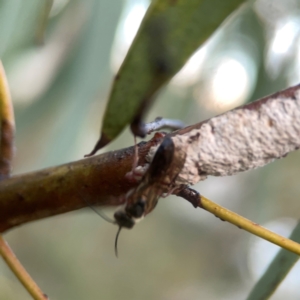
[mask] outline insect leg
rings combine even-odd
[[[114,247],[115,251],[115,256],[118,257],[118,240],[122,227],[123,226],[119,226],[119,228],[116,235],[115,239],[115,243]]]
[[[144,174],[144,172],[136,167],[138,167],[138,162],[139,158],[138,153],[138,148],[136,140],[136,136],[134,136],[134,150],[133,163],[132,168],[130,172],[126,173],[125,178],[128,179],[129,182],[133,182],[134,183],[139,182],[142,178]]]
[[[185,188],[179,191],[176,195],[185,199],[191,203],[195,208],[200,207],[202,207],[201,200],[201,195],[195,190],[188,187],[185,187]]]

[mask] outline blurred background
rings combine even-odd
[[[117,228],[106,222],[89,209],[82,210],[24,225],[4,235],[20,260],[45,293],[53,300],[58,299],[161,299],[165,300],[196,299],[245,299],[278,248],[216,218],[207,212],[193,209],[189,203],[176,196],[160,200],[158,207],[131,231],[123,230],[119,240],[119,258],[115,258],[113,245]],[[99,135],[101,122],[113,77],[123,60],[150,2],[146,0],[54,0],[49,17],[45,19],[50,1],[32,0],[0,0],[0,52],[8,77],[15,109],[17,128],[17,154],[14,167],[14,175],[80,159],[92,149]],[[256,0],[242,6],[210,40],[192,56],[186,65],[160,93],[156,103],[148,115],[148,122],[159,116],[182,119],[188,124],[195,123],[250,101],[298,83],[300,79],[300,0]],[[299,218],[300,174],[300,154],[296,152],[263,168],[230,177],[210,178],[194,187],[212,200],[287,237]],[[0,259],[0,299],[31,299],[5,264]],[[296,266],[271,299],[300,299],[299,283],[300,265]],[[133,144],[133,137],[127,129],[119,138],[102,151],[123,148]],[[108,208],[105,213],[113,214]]]

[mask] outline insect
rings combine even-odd
[[[137,188],[130,190],[126,196],[126,200],[125,204],[115,212],[114,216],[115,222],[119,227],[115,241],[115,252],[117,257],[117,243],[120,232],[123,227],[129,229],[133,228],[136,222],[151,212],[157,204],[160,197],[168,196],[170,194],[174,194],[182,197],[192,203],[195,208],[199,205],[199,194],[185,185],[176,185],[175,182],[178,175],[184,164],[186,155],[184,152],[176,151],[174,144],[171,137],[166,136],[158,148],[149,167]]]
[[[191,189],[185,184],[180,184],[176,183],[176,178],[185,164],[186,154],[182,149],[176,149],[172,137],[161,132],[157,132],[153,139],[153,146],[159,145],[147,170],[138,169],[138,149],[135,145],[135,151],[132,171],[126,174],[126,178],[131,181],[140,181],[139,185],[127,193],[125,197],[125,204],[120,207],[114,214],[114,220],[110,220],[99,213],[88,203],[87,204],[99,215],[110,222],[119,226],[115,241],[115,255],[117,256],[117,244],[119,235],[122,228],[131,229],[141,219],[152,211],[157,204],[160,197],[165,197],[171,194],[174,194],[186,199],[196,207],[200,205],[199,201],[199,193]],[[184,124],[180,121],[165,119],[159,117],[152,122],[144,125],[144,129],[147,134],[163,128],[178,129],[184,127]],[[92,155],[97,151],[98,143],[92,152],[88,156]]]

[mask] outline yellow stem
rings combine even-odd
[[[40,300],[44,300],[49,298],[44,294],[43,293],[34,281],[26,271],[25,269],[15,255],[1,235],[0,236],[0,253],[5,261],[12,271],[23,285],[33,298],[33,299]]]
[[[14,143],[15,125],[13,108],[8,83],[6,77],[5,71],[0,60],[0,123],[1,127],[0,144],[0,180],[1,180],[10,176],[11,166],[14,153]],[[1,235],[0,236],[0,254],[13,272],[34,299],[39,300],[49,299],[40,289],[23,267]]]
[[[1,122],[0,124],[1,128],[0,151],[0,180],[1,180],[10,176],[12,162],[14,154],[14,142],[15,128],[14,113],[8,83],[6,77],[5,71],[1,61],[0,62],[0,116]]]
[[[270,242],[277,245],[298,255],[300,255],[300,244],[293,241],[287,238],[281,236],[261,226],[260,225],[245,218],[214,203],[205,197],[201,196],[201,202],[202,208],[210,212],[219,218],[225,221],[232,223],[240,228],[245,230]]]

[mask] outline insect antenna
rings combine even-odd
[[[120,233],[120,232],[122,228],[122,226],[119,226],[115,239],[115,256],[118,257],[118,247],[117,243],[118,245],[118,240]]]
[[[116,224],[116,222],[103,213],[98,211],[98,210],[89,203],[85,197],[82,197],[82,198],[86,203],[88,207],[89,205],[90,210],[91,209],[98,215],[103,219],[108,222],[114,224]]]
[[[110,218],[105,214],[95,209],[96,208],[90,205],[88,206],[98,215],[103,219],[108,222],[114,224],[115,224],[115,221]]]

